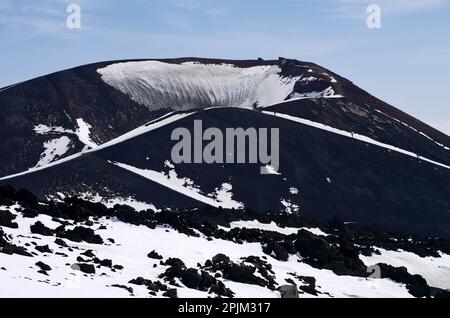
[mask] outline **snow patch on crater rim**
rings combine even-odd
[[[301,93],[295,92],[291,94],[288,98],[288,100],[300,99],[331,98],[343,98],[344,96],[335,93],[335,92],[332,86],[329,86],[329,87],[320,92],[314,91],[313,92]]]
[[[128,62],[112,64],[97,70],[104,82],[130,96],[133,100],[154,110],[164,108],[183,110],[201,107],[226,106],[251,108],[255,105],[262,106],[284,101],[293,91],[296,83],[301,77],[283,77],[279,74],[282,70],[277,66],[258,66],[246,68],[242,68],[229,64],[203,64],[195,62],[188,62],[180,64],[172,64],[155,61],[142,61],[140,62]]]

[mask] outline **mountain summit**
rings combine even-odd
[[[261,213],[271,210],[328,220],[333,218],[412,233],[450,237],[450,137],[372,96],[346,79],[318,65],[290,59],[241,61],[192,58],[179,59],[119,61],[96,63],[48,75],[0,90],[0,154],[0,184],[29,189],[42,198],[62,199],[72,196],[106,204],[124,203],[142,210],[160,211],[165,209],[200,208],[207,206],[238,209],[249,208]],[[268,165],[268,174],[260,174],[260,164],[176,164],[170,160],[175,141],[170,137],[175,128],[183,127],[194,134],[196,120],[202,121],[204,128],[217,128],[224,131],[228,128],[279,129],[280,170],[275,171]]]
[[[450,137],[374,97],[333,72],[317,65],[290,59],[239,61],[185,58],[165,60],[114,61],[87,65],[45,76],[0,90],[0,266],[1,296],[14,297],[36,296],[45,297],[294,297],[391,297],[450,298]]]

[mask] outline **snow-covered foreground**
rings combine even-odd
[[[19,205],[8,208],[0,207],[3,211],[8,210],[17,216],[18,229],[3,228],[4,232],[10,235],[11,242],[19,246],[29,246],[28,250],[36,252],[34,257],[0,254],[0,297],[150,297],[146,287],[129,284],[130,280],[141,277],[154,281],[169,267],[160,264],[159,260],[148,258],[147,254],[155,249],[164,259],[179,258],[189,267],[195,268],[220,253],[227,255],[235,263],[248,256],[267,257],[267,262],[272,265],[276,283],[280,285],[286,285],[286,279],[292,279],[299,287],[305,284],[294,275],[315,277],[317,283],[318,297],[411,297],[404,285],[396,283],[388,279],[370,279],[347,276],[339,276],[328,270],[320,270],[301,262],[302,258],[298,255],[291,255],[286,262],[279,261],[263,253],[260,243],[237,243],[219,239],[208,240],[205,236],[195,237],[185,235],[170,227],[158,226],[154,229],[127,224],[114,219],[100,219],[91,226],[107,243],[103,245],[77,243],[65,240],[69,247],[65,247],[55,244],[55,237],[31,234],[29,226],[39,221],[53,230],[61,224],[52,220],[49,216],[41,215],[31,219],[23,217]],[[112,264],[124,266],[121,271],[101,266],[94,274],[84,274],[70,267],[77,262],[77,258],[90,249],[100,259],[112,259]],[[276,298],[280,297],[280,293],[259,286],[234,282],[222,279],[226,287],[232,290],[236,297],[271,297]],[[212,297],[208,293],[188,288],[178,281],[179,286],[169,286],[177,289],[179,297]],[[291,232],[293,228],[282,229],[274,225],[263,225],[257,222],[234,222],[231,227],[242,226],[263,227],[267,230]],[[439,276],[431,261],[427,261],[428,265],[422,274],[432,274],[430,283],[437,281],[443,282],[448,276]],[[41,273],[35,264],[40,261],[52,267],[47,276]],[[43,246],[47,245],[53,253],[43,253],[33,250],[34,245]],[[397,258],[398,262],[405,266],[415,266],[413,262],[409,264],[410,258],[402,262]],[[111,286],[120,285],[134,288],[132,293],[122,288]],[[76,224],[72,222],[68,229],[73,228]],[[300,297],[314,297],[311,295],[305,294]],[[440,262],[448,262],[447,257]],[[156,297],[162,297],[162,293],[158,293]],[[368,257],[365,262],[372,262]]]
[[[407,268],[409,273],[420,275],[425,278],[430,286],[450,290],[450,255],[441,254],[441,258],[429,257],[421,257],[413,253],[402,251],[388,251],[380,248],[381,255],[373,255],[369,257],[361,256],[362,261],[368,266],[371,266],[379,263],[383,263],[397,267],[403,266]]]
[[[179,64],[172,64],[155,61],[140,61],[111,64],[96,71],[102,76],[103,81],[128,95],[135,101],[152,109],[170,108],[180,110],[214,106],[252,107],[256,105],[267,105],[283,101],[293,91],[295,83],[301,77],[283,77],[278,74],[282,71],[279,66],[259,66],[243,68],[228,64],[205,64],[190,62]]]

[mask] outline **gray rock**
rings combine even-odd
[[[280,293],[281,294],[281,298],[299,298],[299,295],[297,287],[293,285],[285,285],[281,286],[277,289]]]

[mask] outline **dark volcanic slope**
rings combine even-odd
[[[92,139],[99,144],[105,142],[149,121],[160,113],[154,114],[133,101],[123,94],[104,83],[96,72],[98,68],[106,64],[99,63],[56,73],[25,82],[0,92],[0,154],[0,176],[8,175],[27,170],[37,163],[40,155],[43,151],[43,136],[36,135],[33,130],[34,126],[41,124],[64,127],[75,131],[77,127],[76,119],[82,118],[92,126]],[[79,143],[65,154],[74,154],[85,146]],[[77,138],[72,138],[75,143]]]
[[[317,99],[307,99],[295,100],[277,105],[267,107],[263,110],[285,114],[318,122],[332,127],[366,136],[383,143],[396,146],[430,159],[443,163],[450,164],[450,148],[445,146],[436,140],[442,139],[434,139],[413,127],[409,126],[404,122],[381,111],[382,107],[381,103],[369,105],[364,103],[358,104],[348,98],[330,99],[319,98]],[[402,120],[406,119],[404,116]]]
[[[344,220],[423,234],[450,237],[450,170],[383,148],[298,123],[253,111],[238,109],[224,108],[203,111],[168,125],[66,163],[32,174],[0,182],[4,184],[12,183],[16,187],[26,186],[41,196],[73,190],[71,184],[77,184],[80,192],[98,189],[104,180],[117,194],[123,191],[125,195],[136,194],[136,198],[154,204],[159,208],[179,197],[166,201],[168,188],[159,186],[148,190],[149,182],[135,175],[131,178],[110,162],[117,162],[141,169],[169,172],[166,160],[170,160],[170,152],[174,143],[169,140],[174,127],[193,128],[193,119],[202,119],[205,128],[210,127],[275,127],[280,129],[280,175],[259,175],[260,165],[176,165],[174,169],[179,178],[190,178],[205,196],[212,193],[224,183],[232,184],[233,199],[259,211],[285,209],[280,200],[299,207],[299,212],[306,216],[327,219],[337,217]],[[292,187],[298,189],[298,194],[291,192]]]
[[[0,154],[0,176],[4,176],[22,172],[36,165],[43,150],[43,141],[50,139],[36,134],[33,129],[37,125],[44,124],[50,126],[58,126],[75,131],[78,127],[76,121],[79,117],[92,126],[91,132],[92,140],[98,144],[106,142],[170,111],[170,109],[153,110],[137,103],[128,96],[103,82],[97,70],[108,65],[126,61],[110,61],[82,66],[44,76],[0,90]],[[241,67],[249,67],[257,65],[274,65],[279,61],[240,61],[197,59],[186,58],[162,60],[167,63],[179,63],[196,60],[206,63],[233,63]],[[75,137],[69,135],[73,143],[72,147],[64,156],[70,155],[79,151],[84,147]]]
[[[337,81],[332,86],[336,93],[346,97],[346,99],[360,107],[367,108],[376,109],[410,126],[432,138],[433,140],[450,147],[450,137],[436,129],[400,110],[371,95],[359,87],[349,80],[340,76],[337,74],[316,64],[312,64],[311,68],[313,71],[313,76],[320,78],[322,77],[325,81],[331,76]],[[296,86],[296,90],[305,91],[310,90],[310,85],[316,85],[315,82],[305,84],[300,82]],[[327,86],[322,83],[322,87]]]
[[[23,188],[36,190],[41,197],[52,195],[59,198],[59,192],[69,196],[73,195],[76,196],[85,194],[89,196],[99,196],[113,199],[116,198],[132,198],[139,202],[155,202],[154,206],[158,209],[163,208],[173,208],[196,207],[202,206],[202,204],[186,196],[180,194],[168,188],[134,174],[109,163],[89,153],[78,158],[47,169],[36,172],[31,174],[5,181],[0,181],[1,184],[9,184]]]
[[[90,136],[94,143],[100,144],[108,141],[170,111],[172,109],[185,109],[188,105],[178,104],[172,107],[157,105],[151,107],[135,102],[131,97],[103,81],[98,70],[123,61],[112,61],[83,66],[45,76],[0,90],[0,154],[0,177],[25,171],[37,164],[44,150],[44,143],[64,136],[70,139],[70,147],[65,153],[55,157],[53,160],[78,152],[85,147],[75,133],[52,132],[46,135],[39,135],[33,130],[38,124],[62,128],[75,132],[80,129],[77,119],[81,119],[91,127]],[[294,84],[293,93],[305,94],[323,91],[331,87],[335,93],[345,96],[346,105],[342,107],[339,99],[302,101],[302,111],[292,110],[301,116],[311,117],[320,122],[329,122],[349,131],[353,130],[368,133],[378,140],[383,140],[403,148],[418,151],[425,156],[437,159],[441,162],[450,162],[448,151],[439,148],[434,141],[449,146],[450,141],[449,137],[375,98],[338,75],[315,64],[281,58],[277,60],[266,61],[258,60],[235,61],[192,58],[158,60],[170,64],[178,64],[186,62],[198,62],[204,64],[232,64],[241,68],[260,66],[277,66],[281,69],[280,76],[287,78],[302,78]],[[218,105],[216,100],[205,100],[209,90],[204,90],[201,102],[195,107],[210,106],[233,106],[231,105]],[[379,113],[375,113],[375,109],[399,120],[430,137],[433,141]],[[177,78],[168,81],[174,91],[179,89]],[[149,87],[138,79],[137,84],[144,91],[148,91]],[[199,101],[192,92],[191,104]],[[304,80],[312,76],[315,80]],[[322,102],[326,107],[318,107]]]

